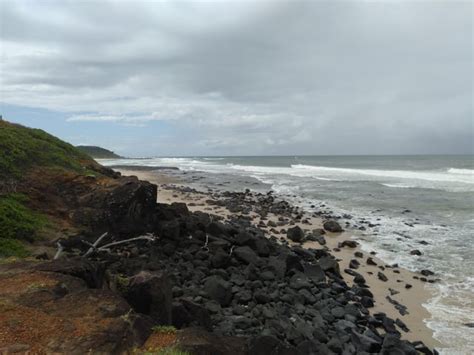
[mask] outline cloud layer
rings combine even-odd
[[[174,128],[161,145],[150,145],[149,154],[280,154],[466,153],[473,151],[473,73],[472,2],[399,1],[395,2],[331,1],[195,2],[179,1],[142,2],[132,1],[17,1],[2,0],[1,5],[1,101],[5,103],[63,112],[72,129],[86,129],[93,133],[96,124],[109,124],[116,148],[133,152],[135,144],[120,146],[124,141],[145,143],[141,128],[160,131],[162,125]],[[125,125],[131,128],[125,133],[116,127]],[[182,141],[178,148],[169,141]]]

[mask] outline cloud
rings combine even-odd
[[[44,108],[65,113],[68,121],[78,130],[82,124],[90,133],[99,122],[109,124],[118,141],[123,140],[116,125],[150,126],[159,121],[173,125],[176,140],[192,131],[192,139],[183,142],[182,152],[257,154],[323,154],[366,153],[469,152],[473,150],[473,106],[472,2],[453,2],[265,1],[261,2],[147,1],[51,1],[43,2],[2,0],[1,5],[1,101],[8,104]]]

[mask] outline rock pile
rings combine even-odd
[[[353,287],[349,287],[342,278],[337,260],[325,249],[304,249],[299,246],[290,247],[275,240],[266,238],[263,231],[253,226],[247,218],[233,218],[228,223],[219,222],[215,216],[199,212],[190,213],[183,204],[159,205],[160,220],[154,228],[159,238],[156,242],[124,247],[121,253],[132,257],[115,259],[107,254],[95,255],[96,261],[108,264],[108,275],[119,275],[127,280],[124,295],[137,312],[153,316],[160,305],[145,306],[152,300],[165,300],[165,287],[145,287],[150,297],[144,296],[143,287],[137,292],[137,280],[161,280],[161,285],[165,284],[160,277],[152,277],[149,273],[166,274],[172,285],[172,302],[162,302],[162,306],[171,308],[161,311],[161,315],[171,314],[170,322],[178,328],[200,326],[220,336],[233,336],[248,337],[248,354],[321,354],[398,353],[415,354],[419,351],[429,354],[433,353],[421,343],[413,343],[403,340],[394,320],[381,313],[370,315],[368,309],[374,305],[373,296],[360,275],[354,272],[357,281]],[[166,322],[166,316],[155,317],[155,321]],[[299,230],[295,229],[289,235],[301,236]],[[133,302],[140,295],[140,302]]]

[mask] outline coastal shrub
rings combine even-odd
[[[24,195],[15,193],[4,196],[0,196],[0,257],[16,256],[21,257],[27,256],[28,253],[21,241],[32,241],[37,237],[39,232],[48,225],[48,220],[42,215],[26,207],[27,197]]]
[[[0,238],[0,258],[17,257],[21,258],[25,257],[29,255],[29,253],[23,244],[23,243],[17,240],[10,239],[6,238]]]
[[[126,293],[128,289],[129,283],[129,278],[120,274],[116,274],[118,275],[115,275],[115,281],[118,292],[119,291],[123,293]]]
[[[92,162],[91,158],[86,154],[80,151],[73,146],[39,129],[33,129],[14,124],[4,121],[0,121],[0,179],[14,177],[19,179],[26,169],[32,166],[49,166],[65,168],[80,172],[84,171],[82,162]]]

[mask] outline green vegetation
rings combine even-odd
[[[7,257],[11,256],[24,257],[29,254],[21,241],[32,241],[38,236],[38,232],[48,225],[48,220],[40,214],[33,211],[25,206],[27,199],[26,195],[18,194],[11,194],[4,196],[0,196],[0,257]]]
[[[16,240],[0,238],[0,258],[9,257],[17,257],[22,258],[28,256],[29,254],[23,243]]]
[[[190,353],[183,351],[176,347],[166,347],[168,348],[152,349],[148,349],[144,351],[136,351],[135,354],[146,355],[190,355]]]
[[[109,150],[100,147],[94,146],[77,146],[76,148],[94,158],[103,159],[110,159],[121,158],[120,156]]]
[[[176,332],[177,331],[175,327],[173,326],[161,325],[159,326],[154,326],[152,327],[152,331],[159,333],[166,334],[172,334]]]
[[[85,172],[84,165],[92,162],[90,157],[73,146],[39,129],[33,129],[14,124],[4,121],[0,121],[0,179],[13,178],[20,178],[26,169],[35,166],[40,166],[69,169],[78,172]]]
[[[130,280],[125,276],[120,274],[116,274],[118,275],[115,275],[115,281],[118,292],[119,291],[123,293],[127,292]]]
[[[156,325],[150,329],[156,333],[167,334],[171,334],[176,333],[176,328],[171,325]]]

